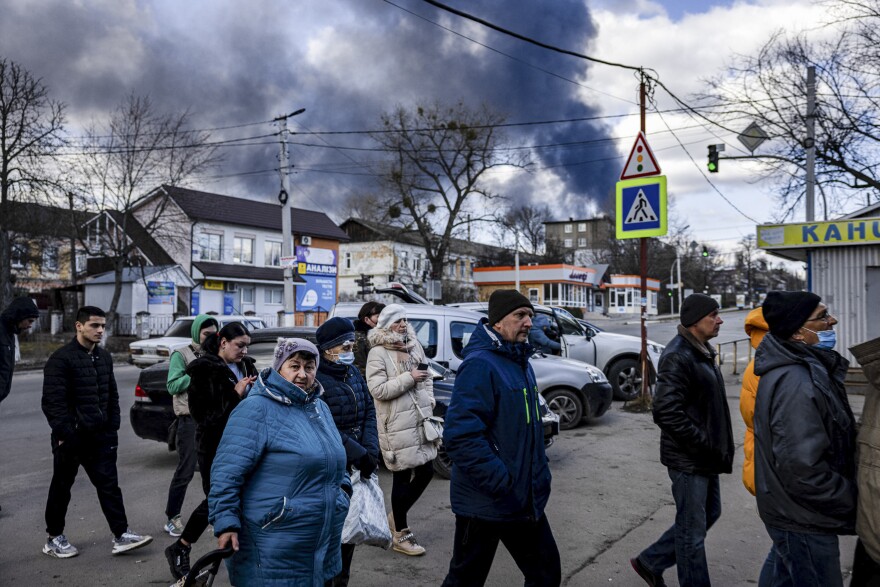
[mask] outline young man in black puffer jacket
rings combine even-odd
[[[100,503],[113,535],[111,554],[118,554],[142,547],[152,541],[152,537],[137,534],[129,530],[116,467],[120,418],[119,398],[110,353],[98,345],[103,336],[106,322],[105,313],[97,307],[85,306],[78,310],[76,320],[76,338],[50,355],[44,368],[42,409],[52,430],[53,473],[45,513],[48,539],[42,550],[44,554],[58,558],[68,558],[78,555],[78,550],[68,542],[63,533],[71,489],[80,466],[84,468],[97,491]]]
[[[16,357],[17,335],[27,331],[33,324],[39,315],[37,308],[32,300],[24,297],[14,299],[6,309],[0,315],[0,403],[8,396],[11,390],[12,378]]]

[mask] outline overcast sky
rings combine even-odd
[[[377,128],[379,115],[397,105],[436,102],[488,103],[514,123],[588,118],[583,121],[513,128],[508,134],[513,145],[532,147],[533,171],[499,171],[490,176],[495,188],[515,202],[551,203],[557,218],[580,217],[611,209],[613,188],[638,130],[637,81],[630,71],[593,64],[533,47],[439,10],[419,0],[176,1],[88,0],[0,0],[0,55],[21,63],[48,84],[53,97],[68,104],[69,132],[76,137],[89,121],[103,116],[128,93],[148,94],[161,110],[191,109],[195,128],[242,127],[215,131],[216,138],[257,137],[277,130],[268,120],[303,107],[307,112],[293,119],[294,205],[323,210],[340,222],[341,202],[351,192],[375,189],[375,164],[381,154],[343,148],[365,146],[363,135],[313,135],[323,131],[361,131]],[[515,31],[558,46],[616,62],[653,68],[674,92],[685,97],[701,88],[701,80],[717,73],[734,53],[752,54],[775,29],[800,30],[820,23],[823,13],[809,3],[786,0],[725,1],[563,0],[527,1],[447,0],[448,4]],[[735,137],[710,133],[690,118],[670,115],[648,118],[648,138],[668,179],[671,203],[697,239],[725,249],[754,230],[754,223],[725,203],[703,178],[707,144],[720,140],[738,148]],[[268,201],[278,192],[278,145],[271,139],[257,139],[248,145],[224,148],[224,165],[192,183],[195,188]],[[734,204],[758,222],[773,220],[770,191],[751,182],[748,167],[731,162],[710,178]],[[693,163],[668,130],[667,123],[694,158]],[[657,92],[658,107],[671,108],[671,100]]]

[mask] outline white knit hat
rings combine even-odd
[[[388,304],[380,313],[377,323],[378,328],[386,329],[399,320],[406,317],[406,311],[404,307],[398,304]]]

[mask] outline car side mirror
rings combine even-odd
[[[585,330],[585,336],[586,340],[590,341],[592,338],[594,334],[592,330],[593,329],[587,328]]]

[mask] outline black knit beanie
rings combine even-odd
[[[532,303],[523,295],[519,291],[510,289],[501,289],[493,292],[490,297],[488,307],[488,321],[490,326],[499,322],[507,315],[517,309],[523,307],[528,307],[534,311]]]
[[[680,312],[680,321],[683,326],[688,327],[694,324],[715,310],[719,308],[719,304],[710,296],[700,293],[693,293],[683,301]]]
[[[771,291],[767,295],[763,305],[763,314],[771,333],[779,339],[787,340],[804,324],[821,301],[821,297],[811,292],[797,291]]]
[[[334,317],[323,323],[315,332],[316,339],[319,350],[324,351],[345,342],[354,340],[354,328],[353,323],[349,319],[341,317]]]

